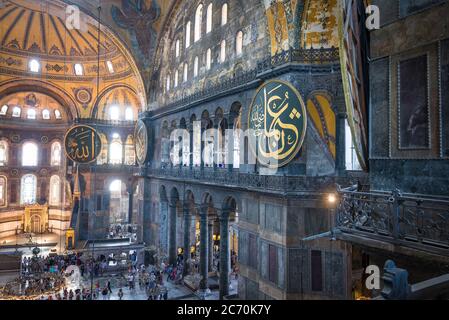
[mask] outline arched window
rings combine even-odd
[[[186,63],[184,63],[183,70],[183,82],[187,82],[188,78],[188,64]]]
[[[180,56],[180,43],[179,38],[177,41],[176,39],[175,50],[175,56],[176,58]]]
[[[21,108],[17,106],[13,108],[12,117],[20,117],[21,115]]]
[[[122,164],[123,158],[123,149],[121,140],[119,135],[114,133],[113,138],[113,139],[110,145],[110,164]]]
[[[224,63],[226,59],[226,42],[227,41],[223,40],[221,42],[220,59],[221,63]]]
[[[186,48],[189,48],[190,46],[191,28],[191,23],[189,20],[186,25],[186,35],[185,39],[186,38],[185,42],[186,42],[185,44]]]
[[[8,110],[8,105],[3,105],[0,110],[0,115],[6,115],[6,114]]]
[[[110,120],[115,120],[113,121],[119,120],[120,116],[120,111],[119,107],[114,105],[110,107],[109,112]]]
[[[61,201],[61,182],[59,176],[53,175],[50,179],[49,197],[49,201],[50,205],[55,206],[60,205]]]
[[[116,197],[121,197],[122,185],[122,184],[121,180],[115,180],[113,181],[112,181],[109,187],[109,191],[111,192],[111,196]]]
[[[211,2],[208,6],[207,10],[206,27],[206,33],[208,33],[212,31],[212,21],[213,9],[213,5]]]
[[[170,90],[170,75],[167,75],[166,84],[166,91],[169,92]]]
[[[27,142],[23,145],[22,152],[22,165],[25,166],[37,166],[38,164],[38,147],[36,143],[31,142]]]
[[[175,72],[174,84],[174,88],[175,88],[179,85],[178,84],[179,73],[177,69]]]
[[[8,145],[6,141],[0,141],[0,166],[6,166],[8,162]]]
[[[242,54],[243,48],[243,33],[244,32],[240,31],[237,33],[236,40],[236,55],[239,56]]]
[[[134,121],[134,113],[132,108],[131,107],[127,107],[125,110],[125,117],[126,121]]]
[[[194,77],[197,77],[199,72],[199,61],[198,57],[195,57],[194,62]]]
[[[7,194],[7,181],[6,177],[2,176],[0,176],[0,207],[5,207],[7,204],[6,200]]]
[[[125,164],[128,165],[134,165],[136,164],[136,160],[134,144],[134,139],[132,135],[129,135],[126,141],[125,150]]]
[[[36,73],[40,71],[40,64],[38,60],[34,59],[32,59],[31,61],[30,59],[29,65],[29,69],[31,72],[35,72]]]
[[[352,171],[357,171],[361,170],[361,166],[359,162],[353,141],[352,134],[348,121],[346,121],[345,128],[345,140],[346,157],[345,155],[346,161],[346,169]]]
[[[221,25],[223,26],[227,24],[228,16],[228,6],[226,2],[222,7],[222,16]]]
[[[44,120],[49,120],[50,118],[50,114],[49,110],[46,109],[42,111],[42,116]]]
[[[112,73],[110,74],[114,73],[114,69],[113,65],[111,61],[108,61],[106,62],[109,73]]]
[[[62,118],[61,113],[59,110],[56,110],[54,111],[56,119],[60,120]]]
[[[32,204],[36,203],[37,193],[37,179],[35,175],[30,174],[22,177],[21,182],[21,204]]]
[[[61,144],[61,143],[57,141],[53,143],[51,147],[51,166],[60,166],[61,164],[62,151]]]
[[[28,109],[27,114],[27,118],[30,119],[36,119],[36,110],[34,109]]]
[[[99,133],[102,144],[102,148],[99,156],[97,159],[97,164],[100,165],[107,164],[108,160],[108,141],[106,137],[107,136],[102,133]]]
[[[206,56],[206,69],[209,70],[211,69],[211,50],[210,47],[207,51]]]
[[[75,75],[80,76],[84,75],[83,74],[83,66],[80,64],[78,63],[74,65],[74,67]]]
[[[201,37],[202,17],[203,13],[203,6],[201,3],[197,8],[195,16],[195,20],[194,37],[194,42],[200,41]]]

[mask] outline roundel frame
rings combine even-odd
[[[148,127],[145,122],[141,119],[137,121],[134,132],[134,148],[136,156],[136,159],[139,165],[143,166],[148,159],[149,143],[149,139],[150,139]],[[139,139],[138,131],[140,130],[144,130],[145,134],[143,157],[139,157],[139,153],[137,149],[138,145],[138,137]]]
[[[299,92],[291,83],[284,80],[275,79],[264,82],[261,86],[258,87],[254,96],[251,103],[248,114],[248,122],[247,120],[248,130],[251,126],[251,116],[255,101],[258,97],[260,92],[268,85],[273,83],[277,83],[288,87],[296,96],[300,103],[301,110],[303,115],[304,123],[302,131],[300,135],[300,139],[298,144],[294,151],[285,159],[281,162],[279,162],[275,165],[268,165],[265,163],[259,161],[256,150],[254,150],[252,143],[249,143],[249,148],[259,163],[265,167],[271,169],[276,169],[284,167],[287,165],[297,156],[303,145],[307,131],[308,118],[307,109],[304,100]]]
[[[100,135],[98,133],[93,127],[86,125],[76,125],[69,128],[64,137],[64,152],[67,158],[68,158],[72,161],[78,164],[90,164],[96,161],[98,157],[101,153],[103,146]],[[70,157],[67,151],[66,144],[66,140],[69,133],[75,129],[81,127],[82,127],[90,129],[94,133],[96,138],[95,140],[98,140],[99,144],[99,148],[96,150],[99,150],[95,157],[91,161],[87,162],[79,162]]]

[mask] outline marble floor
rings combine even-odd
[[[94,286],[97,281],[100,281],[100,287],[105,287],[108,280],[111,282],[112,289],[112,293],[105,298],[100,294],[99,300],[119,300],[118,292],[121,287],[124,294],[122,300],[147,300],[147,295],[144,287],[140,288],[136,282],[136,286],[132,291],[128,288],[126,280],[120,276],[111,274],[111,275],[100,277],[94,279]],[[164,285],[168,290],[168,300],[200,300],[203,298],[198,294],[197,294],[183,284],[176,284],[172,281],[166,281],[166,276],[164,276]],[[77,290],[75,289],[83,288],[90,289],[91,285],[91,280],[87,278],[81,278],[79,283],[68,283],[68,289]],[[219,290],[213,290],[205,295],[205,300],[219,300]],[[230,288],[230,294],[236,294],[237,292],[238,281],[232,277]]]

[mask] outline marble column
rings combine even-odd
[[[219,281],[219,299],[222,300],[224,296],[229,295],[229,266],[228,262],[229,256],[229,212],[225,211],[222,211],[219,220],[220,218],[220,263],[219,270],[220,274]]]
[[[128,202],[129,200],[128,209],[128,224],[132,224],[133,217],[133,189],[132,187],[128,189]]]
[[[184,204],[183,208],[184,226],[184,257],[184,261],[183,276],[184,276],[188,275],[189,269],[188,271],[190,256],[190,233],[191,221],[190,204]]]
[[[208,279],[209,261],[208,254],[209,254],[208,250],[209,244],[208,245],[209,240],[208,229],[208,206],[202,206],[200,209],[200,272],[201,276],[200,289],[206,290],[208,286]]]
[[[226,133],[228,136],[228,148],[225,156],[226,158],[226,164],[229,172],[233,172],[234,152],[234,136],[235,132],[233,131],[234,129],[234,124],[230,124]]]
[[[175,265],[177,260],[177,255],[176,234],[176,225],[177,211],[177,207],[176,203],[170,203],[169,208],[169,258],[169,262],[171,265]]]
[[[214,220],[209,220],[208,229],[208,235],[209,239],[208,240],[209,244],[208,249],[208,260],[209,270],[213,270],[213,265],[214,249],[213,230],[214,224]]]

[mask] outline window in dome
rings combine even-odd
[[[131,107],[127,107],[125,111],[125,119],[128,121],[134,121],[134,113],[132,108]]]
[[[178,70],[175,71],[174,82],[174,87],[176,88],[178,85],[178,79],[179,75]]]
[[[119,134],[115,133],[113,135],[113,140],[110,145],[110,164],[122,164],[123,159],[123,149]]]
[[[208,49],[206,55],[206,66],[207,70],[210,70],[211,68],[211,49]]]
[[[56,206],[60,204],[61,202],[61,184],[60,177],[55,175],[50,178],[50,190],[49,199],[50,205]]]
[[[20,117],[21,115],[21,108],[17,106],[13,108],[12,118],[13,117]]]
[[[60,120],[61,118],[62,120],[61,112],[58,110],[56,110],[54,111],[56,119]]]
[[[179,38],[177,41],[176,39],[175,50],[175,54],[176,58],[180,56],[180,43]]]
[[[28,109],[27,114],[27,118],[30,119],[36,119],[36,110],[34,109]]]
[[[38,60],[34,59],[32,59],[29,63],[29,70],[32,72],[36,73],[40,71],[40,64]]]
[[[51,147],[51,166],[60,166],[61,164],[62,148],[60,142],[57,141],[53,143]]]
[[[114,67],[111,61],[107,61],[106,63],[109,71],[109,73],[114,73]]]
[[[210,33],[212,30],[212,19],[213,9],[213,5],[214,4],[210,3],[207,9],[206,27],[206,33]]]
[[[240,31],[237,33],[236,40],[236,55],[239,56],[242,54],[243,48],[243,33],[244,32]]]
[[[37,179],[35,175],[30,174],[22,177],[21,182],[21,204],[32,204],[36,203],[37,193]]]
[[[8,105],[3,105],[0,110],[0,115],[6,115],[6,114],[8,110]]]
[[[0,141],[0,166],[6,166],[8,161],[8,145],[6,141]]]
[[[185,42],[186,48],[190,47],[191,26],[191,22],[189,22],[191,21],[187,22],[186,27],[186,44]]]
[[[227,24],[228,14],[228,5],[225,3],[222,7],[222,23],[221,25],[223,26]]]
[[[42,116],[44,120],[49,120],[50,118],[50,114],[49,110],[46,109],[42,111]]]
[[[183,82],[187,82],[188,78],[188,65],[189,64],[185,63],[183,69],[184,69],[183,72],[184,70],[183,75]]]
[[[197,77],[199,72],[199,61],[198,57],[195,57],[194,62],[194,77]]]
[[[0,207],[4,207],[7,205],[6,200],[7,194],[6,190],[7,186],[7,178],[4,176],[0,176]]]
[[[201,3],[197,8],[195,16],[195,21],[194,40],[195,42],[199,41],[201,38],[202,17],[203,11],[203,6]]]
[[[23,145],[22,150],[22,166],[26,167],[27,166],[37,166],[38,164],[38,147],[36,143],[32,142],[27,142]]]
[[[220,59],[221,63],[224,63],[226,59],[226,41],[224,40],[222,40],[221,45],[220,55]]]
[[[83,66],[80,64],[76,64],[74,65],[75,75],[80,76],[84,75],[83,74]]]
[[[111,120],[115,120],[113,121],[119,120],[120,116],[120,111],[118,106],[111,106],[109,110],[110,121]]]

